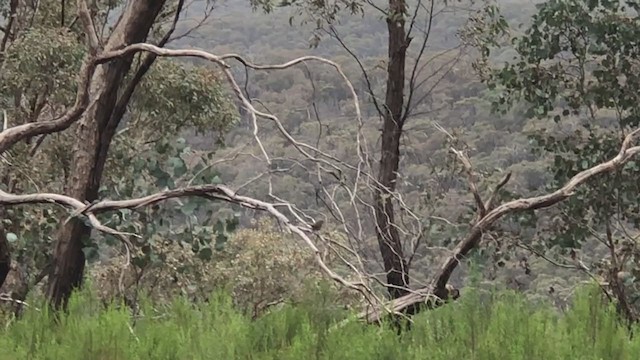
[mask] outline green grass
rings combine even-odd
[[[61,316],[57,323],[47,311],[28,310],[22,319],[9,322],[0,332],[0,359],[264,359],[491,359],[608,359],[640,359],[640,339],[630,337],[628,328],[620,325],[613,307],[601,304],[593,289],[584,289],[576,297],[571,308],[562,314],[549,305],[529,303],[523,296],[510,293],[481,294],[467,290],[458,302],[416,316],[412,330],[398,336],[391,326],[369,326],[353,321],[336,326],[347,314],[333,309],[319,293],[304,303],[279,309],[255,321],[235,310],[229,297],[221,292],[214,294],[208,303],[195,305],[178,298],[159,314],[148,302],[141,305],[146,316],[133,320],[127,310],[112,306],[106,310],[87,290],[73,296],[68,313]]]

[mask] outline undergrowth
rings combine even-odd
[[[56,318],[43,306],[31,306],[20,319],[7,319],[0,332],[0,359],[237,359],[448,359],[608,359],[640,359],[640,338],[629,336],[634,330],[620,324],[613,307],[601,302],[596,290],[586,288],[578,293],[569,309],[561,312],[547,304],[533,304],[520,295],[504,292],[485,294],[469,290],[456,302],[416,316],[411,329],[399,335],[391,325],[375,326],[344,320],[354,316],[329,303],[320,290],[301,303],[283,306],[256,320],[234,309],[231,298],[221,291],[212,295],[206,303],[194,304],[184,299],[176,299],[170,307],[158,310],[149,302],[141,301],[141,315],[133,317],[127,308],[113,305],[107,308],[87,289],[75,294],[70,303],[68,312]]]

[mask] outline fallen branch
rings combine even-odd
[[[453,254],[444,261],[431,284],[426,287],[394,300],[386,306],[394,313],[415,314],[425,304],[429,307],[435,306],[431,300],[434,296],[445,300],[449,293],[447,287],[450,277],[460,262],[470,251],[477,247],[482,237],[483,232],[505,215],[520,211],[541,209],[552,206],[572,196],[577,187],[598,175],[616,170],[640,153],[640,146],[631,147],[631,143],[640,133],[640,127],[627,135],[624,140],[618,154],[610,160],[583,171],[575,175],[562,187],[555,191],[548,194],[534,197],[517,199],[503,204],[492,210],[490,202],[494,201],[495,194],[499,188],[507,182],[508,178],[502,180],[484,207],[488,211],[484,216],[480,216],[470,229],[466,237],[460,241],[454,249]],[[389,312],[379,308],[370,308],[362,312],[358,317],[370,323],[379,323]],[[461,151],[455,154],[461,156]]]

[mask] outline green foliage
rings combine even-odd
[[[167,234],[160,232],[153,235],[148,243],[134,252],[133,267],[124,278],[125,294],[118,293],[124,257],[114,256],[94,267],[90,274],[97,284],[102,299],[108,301],[116,294],[132,300],[140,293],[144,293],[157,303],[167,303],[177,296],[185,295],[197,299],[206,298],[211,290],[218,287],[226,286],[232,295],[236,306],[246,313],[258,316],[271,306],[287,300],[303,298],[304,283],[316,284],[322,276],[309,251],[298,245],[292,235],[283,235],[270,221],[260,221],[254,228],[236,230],[233,222],[218,221],[214,228],[196,235],[203,237],[203,243],[190,239],[184,234]],[[154,225],[153,221],[144,223],[149,227]]]
[[[84,46],[80,43],[74,34],[64,29],[57,29],[53,30],[45,27],[34,27],[25,32],[8,47],[0,76],[0,107],[5,109],[10,108],[8,103],[1,103],[1,99],[14,100],[14,93],[19,93],[29,104],[30,114],[24,111],[9,112],[11,119],[24,119],[18,123],[35,120],[46,104],[65,103],[71,102],[75,96],[76,75],[85,52]],[[16,125],[14,122],[8,125]]]
[[[222,146],[222,137],[235,123],[238,113],[221,85],[219,74],[205,67],[166,59],[159,59],[145,76],[133,96],[118,132],[111,146],[100,194],[103,198],[121,198],[146,195],[164,188],[190,184],[216,183],[217,171],[211,165],[215,150]],[[83,40],[77,31],[78,21],[69,29],[60,26],[58,14],[61,10],[59,1],[42,1],[34,8],[21,3],[17,16],[17,24],[8,40],[7,50],[0,58],[0,111],[6,110],[9,126],[52,119],[64,113],[75,102],[77,76],[81,62],[88,52]],[[221,248],[237,225],[237,217],[213,217],[213,210],[202,207],[208,202],[201,199],[187,199],[181,202],[167,204],[144,213],[127,211],[101,216],[102,221],[112,221],[118,228],[142,234],[144,238],[140,245],[148,251],[154,243],[165,239],[193,243],[194,255],[210,259],[214,248]],[[38,139],[45,140],[34,147],[32,139],[16,145],[0,159],[0,186],[11,193],[50,192],[64,192],[64,186],[69,176],[72,144],[76,141],[74,124],[69,130]],[[57,206],[2,208],[2,224],[11,235],[12,256],[20,269],[19,276],[12,274],[9,289],[15,290],[23,285],[12,283],[17,276],[21,282],[30,282],[49,262],[53,243],[60,225],[70,214]],[[120,243],[113,238],[97,234],[86,241],[84,252],[92,263],[119,249]],[[95,1],[90,4],[96,27],[100,27],[110,11],[122,1]],[[191,131],[213,138],[209,151],[194,151],[183,138]],[[139,270],[163,261],[163,257],[150,251],[143,252],[132,260]],[[75,15],[75,4],[68,4],[65,16],[69,25]],[[130,75],[123,83],[123,89],[131,79]],[[132,74],[139,63],[134,62]]]
[[[618,1],[554,0],[540,5],[531,25],[523,36],[514,38],[513,42],[519,55],[517,61],[508,64],[495,75],[501,84],[507,88],[506,101],[510,102],[522,99],[531,104],[527,114],[541,118],[547,116],[560,105],[563,111],[558,111],[554,117],[556,121],[571,114],[578,114],[580,109],[587,107],[594,109],[615,108],[621,112],[630,111],[624,117],[622,125],[632,125],[637,121],[635,93],[638,82],[638,75],[634,68],[634,60],[640,53],[640,26],[627,10],[633,9],[635,2]]]
[[[211,164],[215,151],[194,151],[181,136],[188,130],[221,138],[235,122],[237,115],[232,103],[222,89],[219,77],[212,71],[202,66],[190,66],[174,61],[160,59],[155,63],[138,88],[131,104],[134,111],[124,130],[115,138],[100,196],[136,197],[160,190],[181,186],[219,183],[218,171]],[[109,220],[119,229],[144,235],[145,243],[149,245],[169,239],[179,244],[189,244],[195,254],[203,259],[211,259],[213,249],[221,249],[227,240],[227,232],[233,231],[237,223],[237,216],[224,219],[213,215],[218,206],[211,206],[211,201],[198,198],[186,198],[173,202],[165,203],[137,212],[124,210],[109,216]],[[153,253],[153,246],[145,246],[146,251],[134,259],[134,265],[141,269],[153,263],[157,265],[165,261],[162,255]],[[113,245],[117,241],[111,237],[108,242]],[[216,145],[222,145],[219,140]]]
[[[134,123],[136,127],[146,130],[152,138],[158,136],[174,135],[185,129],[193,128],[198,133],[210,131],[222,134],[228,130],[235,122],[237,118],[237,112],[229,97],[223,90],[221,86],[221,75],[205,66],[192,66],[172,60],[158,59],[145,77],[137,90],[137,95],[133,100],[132,104],[140,113]]]
[[[620,0],[551,0],[539,5],[537,13],[524,33],[512,38],[517,55],[486,78],[490,88],[499,93],[499,98],[491,104],[494,111],[503,113],[516,104],[525,104],[524,115],[539,124],[529,133],[535,156],[548,158],[551,178],[545,190],[556,189],[580,172],[591,168],[616,156],[620,150],[623,137],[640,124],[640,107],[637,100],[640,84],[637,59],[640,55],[640,26],[637,2]],[[528,238],[537,246],[575,255],[574,249],[583,248],[593,251],[591,269],[613,288],[618,302],[633,304],[638,297],[640,286],[635,280],[639,274],[636,232],[640,229],[640,205],[638,201],[640,169],[633,160],[623,168],[592,179],[535,225],[537,236]],[[622,281],[617,277],[622,270],[633,274]]]
[[[542,190],[548,179],[545,151],[531,156],[522,129],[552,128],[551,120],[558,115],[570,125],[576,120],[560,96],[548,119],[524,118],[540,111],[540,106],[516,102],[524,97],[516,91],[505,98],[505,84],[486,91],[470,73],[471,61],[448,54],[459,24],[467,20],[464,13],[435,18],[422,77],[428,81],[430,70],[456,64],[440,81],[435,94],[424,101],[424,114],[411,119],[412,126],[402,147],[403,161],[400,188],[408,205],[424,220],[435,214],[455,223],[456,217],[470,218],[467,206],[471,201],[463,178],[448,172],[443,135],[432,130],[434,120],[469,143],[472,162],[487,177],[495,167],[514,170],[509,198]],[[145,195],[165,187],[209,183],[243,184],[263,169],[259,161],[248,157],[234,164],[214,164],[213,159],[236,153],[258,153],[257,147],[244,144],[252,137],[245,125],[234,128],[227,140],[228,149],[222,149],[215,143],[233,123],[235,112],[229,113],[226,95],[219,86],[219,74],[201,67],[160,59],[146,76],[113,143],[100,197],[116,199]],[[166,289],[169,294],[201,295],[219,282],[238,280],[237,304],[248,309],[253,305],[246,289],[268,283],[285,292],[300,288],[296,271],[297,252],[289,264],[279,256],[277,243],[291,245],[292,239],[275,239],[275,235],[258,231],[238,236],[252,244],[273,241],[264,252],[275,253],[272,265],[287,272],[271,277],[252,262],[262,262],[260,251],[251,251],[237,260],[252,271],[233,271],[230,266],[235,250],[241,255],[246,248],[233,241],[237,210],[202,199],[182,199],[139,211],[125,211],[101,218],[106,224],[144,236],[131,267],[132,284],[138,274],[144,274],[136,291]],[[356,128],[350,96],[335,71],[310,65],[309,74],[300,67],[276,72],[250,72],[246,89],[251,97],[259,98],[266,109],[282,118],[286,128],[300,141],[316,145],[346,162],[357,163],[357,152],[353,148]],[[287,23],[288,14],[275,9],[271,15],[249,14],[236,2],[229,2],[220,11],[223,26],[203,26],[196,45],[218,53],[235,52],[252,56],[261,63],[284,61],[309,53],[299,49],[306,48],[307,26],[292,32]],[[28,147],[20,144],[14,148],[11,176],[16,192],[61,191],[69,159],[68,147],[74,140],[72,128],[69,133],[49,136],[35,157],[28,157]],[[12,208],[4,220],[18,239],[12,245],[16,261],[33,276],[47,260],[50,243],[61,221],[69,215],[51,206]],[[375,93],[384,96],[384,63],[379,61],[386,56],[386,23],[373,16],[344,17],[334,24],[370,73]],[[615,185],[595,194],[600,185],[616,179],[607,178],[578,194],[581,200],[564,209],[572,215],[556,233],[571,236],[567,241],[555,237],[544,244],[576,245],[585,239],[585,226],[569,221],[584,215],[596,195],[602,195],[592,207],[604,211],[613,187],[624,186],[629,216],[635,216],[633,163]],[[609,133],[605,139],[598,128],[594,136],[606,140],[595,151],[582,137],[545,139],[549,151],[563,155],[551,172],[561,172],[550,186],[555,186],[578,169],[608,157],[616,150],[618,137]],[[313,180],[305,169],[297,168],[283,175],[273,174],[273,192],[305,209],[318,210]],[[116,294],[121,267],[119,242],[96,235],[88,246],[94,270],[108,272],[105,298]],[[50,30],[57,22],[58,2],[42,0],[47,30],[39,30],[46,40],[32,45],[40,52],[47,41],[58,41],[70,60],[79,61],[71,34]],[[489,6],[471,23],[491,33],[467,33],[470,44],[498,46],[505,20]],[[367,89],[358,67],[335,42],[325,42],[310,53],[325,55],[341,64],[363,100]],[[426,246],[452,245],[465,230],[465,226],[452,226],[440,220],[425,221]],[[309,5],[324,8],[314,14],[304,13],[305,20],[348,12],[348,4],[361,1],[295,1],[294,11],[307,11]],[[540,263],[532,264],[543,293],[550,285],[571,288],[578,279],[564,277],[565,273]],[[260,124],[262,141],[279,157],[296,159],[296,152],[265,122]],[[56,76],[64,102],[54,103],[56,111],[64,110],[73,91],[76,69],[63,67]],[[533,72],[516,61],[509,81],[534,87],[526,96],[544,104],[547,98],[536,94]],[[421,247],[414,263],[416,273],[431,274],[427,269],[440,261],[441,252]],[[26,68],[1,75],[21,80],[43,77],[49,57],[56,61],[58,54],[46,54],[36,71]],[[526,21],[531,3],[507,2],[502,7],[509,21]],[[366,125],[364,132],[369,144],[375,144],[379,135],[371,104],[363,104]],[[491,260],[518,259],[511,249],[487,249],[481,256]],[[204,151],[195,148],[191,128],[207,132]],[[29,119],[14,115],[13,94],[2,99],[10,114],[11,123]],[[549,221],[526,214],[520,219],[509,219],[509,225]],[[265,197],[269,190],[265,181],[244,190]],[[492,102],[505,112],[498,120],[488,111]],[[547,17],[573,17],[566,9],[555,14],[549,7]],[[106,15],[105,1],[97,1],[99,19]],[[195,45],[188,37],[176,40],[176,46]],[[548,82],[538,88],[550,92],[558,86]],[[313,118],[311,103],[320,109],[319,121]],[[276,291],[266,287],[269,299],[277,302]],[[339,199],[339,206],[347,208],[348,195]],[[75,16],[70,3],[67,24]],[[524,237],[532,232],[513,226]],[[18,51],[22,34],[10,50]],[[115,265],[100,268],[109,257]],[[558,35],[561,30],[537,26]],[[29,63],[36,61],[27,54],[21,55]],[[524,46],[522,56],[533,53]],[[544,35],[537,40],[547,47]],[[601,74],[604,83],[614,81]],[[43,97],[35,90],[31,98]],[[585,18],[582,9],[575,18]],[[490,280],[492,286],[504,279]],[[536,269],[551,275],[537,275]],[[225,7],[237,9],[226,14]],[[546,233],[538,237],[550,240]],[[344,214],[350,221],[351,211]],[[278,283],[283,278],[291,283]]]
[[[224,283],[230,284],[234,297],[235,302],[250,311],[256,316],[260,314],[269,303],[278,302],[299,295],[305,281],[312,281],[322,276],[314,261],[311,252],[301,246],[290,236],[283,236],[271,222],[262,221],[256,229],[243,229],[234,234],[225,248],[216,258],[216,268],[224,272]]]
[[[188,146],[183,138],[177,138],[170,132],[152,132],[160,139],[150,144],[140,143],[145,139],[133,138],[116,139],[114,154],[108,165],[109,171],[104,185],[101,190],[101,196],[108,197],[112,194],[129,197],[143,196],[161,189],[174,188],[181,186],[219,183],[216,169],[209,165],[212,159],[213,152],[196,152]],[[151,265],[155,266],[163,263],[166,259],[153,251],[153,243],[163,243],[169,239],[177,244],[188,246],[198,256],[205,260],[210,259],[214,250],[221,250],[228,239],[228,234],[234,231],[237,226],[238,218],[237,213],[229,217],[216,216],[214,212],[223,205],[212,204],[210,200],[201,198],[185,198],[174,201],[166,202],[137,211],[123,210],[102,217],[118,229],[142,235],[144,239],[140,245],[152,245],[143,247],[145,251],[133,259],[133,264],[141,269]],[[118,243],[117,239],[109,237],[106,242],[112,246]],[[212,126],[218,122],[212,120]],[[128,174],[138,174],[133,177]]]
[[[543,303],[531,303],[512,293],[486,294],[471,290],[460,301],[417,316],[411,330],[398,336],[392,326],[370,326],[350,319],[350,315],[323,300],[328,290],[310,291],[308,301],[295,305],[284,305],[255,320],[234,309],[231,298],[224,292],[214,292],[206,303],[193,304],[178,298],[160,313],[146,300],[135,320],[123,307],[111,306],[104,308],[87,290],[73,297],[68,314],[61,314],[57,323],[47,311],[27,310],[24,317],[2,327],[0,331],[1,359],[55,359],[59,358],[124,359],[385,359],[393,358],[412,359],[577,359],[637,359],[640,354],[640,341],[629,333],[638,327],[629,330],[618,322],[614,309],[602,303],[596,288],[587,288],[579,291],[575,301],[563,315]]]
[[[493,74],[490,84],[502,88],[500,101],[494,103],[494,111],[504,104],[522,101],[529,105],[526,113],[530,118],[551,119],[559,126],[566,124],[574,129],[569,133],[560,134],[552,129],[531,134],[532,143],[553,156],[551,170],[554,177],[548,188],[559,187],[577,173],[609,159],[618,154],[623,134],[637,124],[639,108],[635,97],[640,89],[638,73],[634,68],[635,59],[640,55],[640,25],[629,13],[636,2],[612,1],[553,0],[540,5],[531,25],[522,36],[513,39],[519,57]],[[632,161],[624,170],[594,179],[565,204],[564,227],[557,234],[557,239],[551,243],[567,247],[579,247],[587,238],[586,224],[606,225],[615,215],[636,227],[640,222],[636,195],[640,189],[636,179],[640,174],[638,167]]]

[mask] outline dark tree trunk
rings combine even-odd
[[[6,234],[2,225],[0,223],[0,287],[1,289],[10,270],[11,257],[10,250],[8,242],[6,238]],[[0,209],[0,213],[2,213],[2,209]]]
[[[390,15],[387,20],[388,30],[388,61],[385,106],[383,121],[381,147],[381,156],[379,165],[378,180],[384,188],[375,192],[375,213],[377,229],[377,237],[389,286],[388,290],[392,298],[397,298],[405,294],[409,283],[407,264],[404,255],[400,236],[395,224],[395,216],[393,202],[389,194],[395,190],[400,157],[399,150],[403,124],[404,90],[406,53],[408,42],[406,38],[404,13],[406,7],[405,0],[389,0]]]
[[[101,66],[96,70],[91,87],[91,104],[80,121],[76,132],[78,141],[74,144],[71,171],[65,189],[65,193],[82,201],[91,201],[96,200],[109,147],[117,126],[122,116],[113,117],[118,99],[118,93],[124,78],[131,66],[133,54]],[[54,252],[52,272],[49,277],[48,296],[52,306],[58,308],[65,306],[72,291],[81,285],[85,266],[85,257],[83,249],[91,234],[91,229],[78,220],[74,218],[61,228]],[[105,46],[105,50],[112,50],[128,44],[143,42],[146,38],[165,1],[161,0],[138,0],[128,4]]]
[[[10,270],[11,256],[9,244],[6,238],[6,232],[1,222],[0,225],[0,287],[1,289]],[[7,23],[3,35],[0,39],[0,64],[4,61],[5,51],[9,42],[12,37],[12,34],[16,18],[16,14],[18,7],[18,0],[11,0],[9,6],[9,14]],[[0,221],[5,219],[5,208],[0,208]],[[5,174],[2,178],[3,183],[6,185],[9,181]]]

